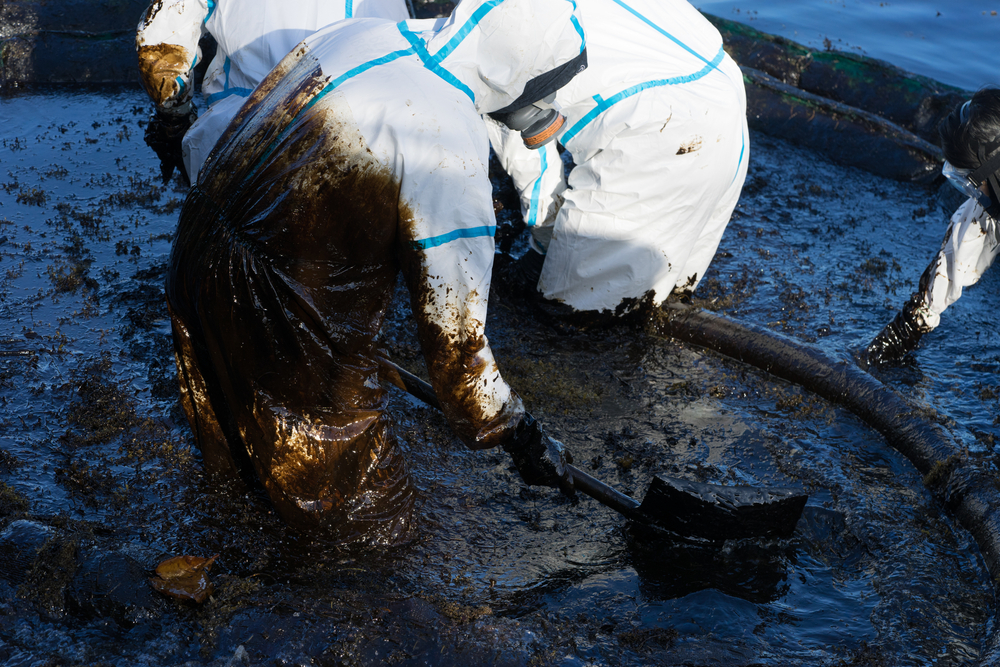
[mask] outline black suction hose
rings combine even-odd
[[[831,359],[817,349],[761,327],[739,323],[727,317],[682,304],[666,304],[652,323],[655,333],[709,349],[801,386],[831,402],[844,406],[882,435],[891,446],[908,458],[924,477],[924,484],[972,535],[979,547],[994,583],[994,595],[1000,580],[1000,484],[995,471],[987,470],[969,458],[942,426],[931,421],[893,391],[850,361]],[[1000,665],[1000,612],[994,611],[993,634],[985,640],[979,665]]]

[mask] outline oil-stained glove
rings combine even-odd
[[[916,312],[923,302],[922,295],[914,294],[895,317],[873,340],[866,349],[866,357],[869,364],[876,366],[890,364],[897,364],[903,360],[905,356],[916,348],[922,336],[930,330],[923,322],[922,317]]]
[[[547,435],[540,424],[530,415],[526,414],[515,429],[513,436],[502,448],[510,454],[523,481],[529,485],[542,485],[558,488],[567,495],[573,495],[574,491],[571,473],[567,469],[565,465],[572,462],[572,458],[561,443]]]
[[[156,154],[160,161],[161,173],[164,184],[168,181],[176,168],[186,183],[190,183],[182,160],[182,139],[197,117],[196,108],[192,105],[187,113],[173,114],[159,109],[151,115],[146,128],[144,138],[146,143]]]

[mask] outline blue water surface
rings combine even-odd
[[[995,0],[905,0],[889,2],[877,0],[696,0],[691,3],[703,12],[748,24],[761,31],[786,37],[813,49],[829,48],[853,52],[888,61],[902,68],[964,89],[975,90],[986,84],[1000,84],[1000,68],[994,55],[1000,52],[1000,3]]]

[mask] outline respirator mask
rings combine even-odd
[[[566,119],[555,102],[556,92],[587,67],[587,53],[585,49],[580,54],[557,68],[537,76],[526,84],[522,93],[513,103],[506,107],[489,113],[490,117],[506,126],[510,130],[520,132],[524,145],[530,149],[537,149],[555,139],[556,135],[564,126]]]
[[[555,93],[551,93],[543,99],[510,112],[489,114],[493,118],[502,123],[511,130],[520,132],[523,143],[528,149],[536,149],[553,140],[558,132],[563,126],[566,120],[554,103]]]

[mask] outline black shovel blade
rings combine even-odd
[[[660,475],[654,478],[647,493],[637,511],[648,523],[664,528],[680,535],[690,535],[712,540],[738,539],[752,537],[789,537],[793,532],[809,496],[799,490],[788,488],[762,488],[746,486],[728,486],[700,483]]]

